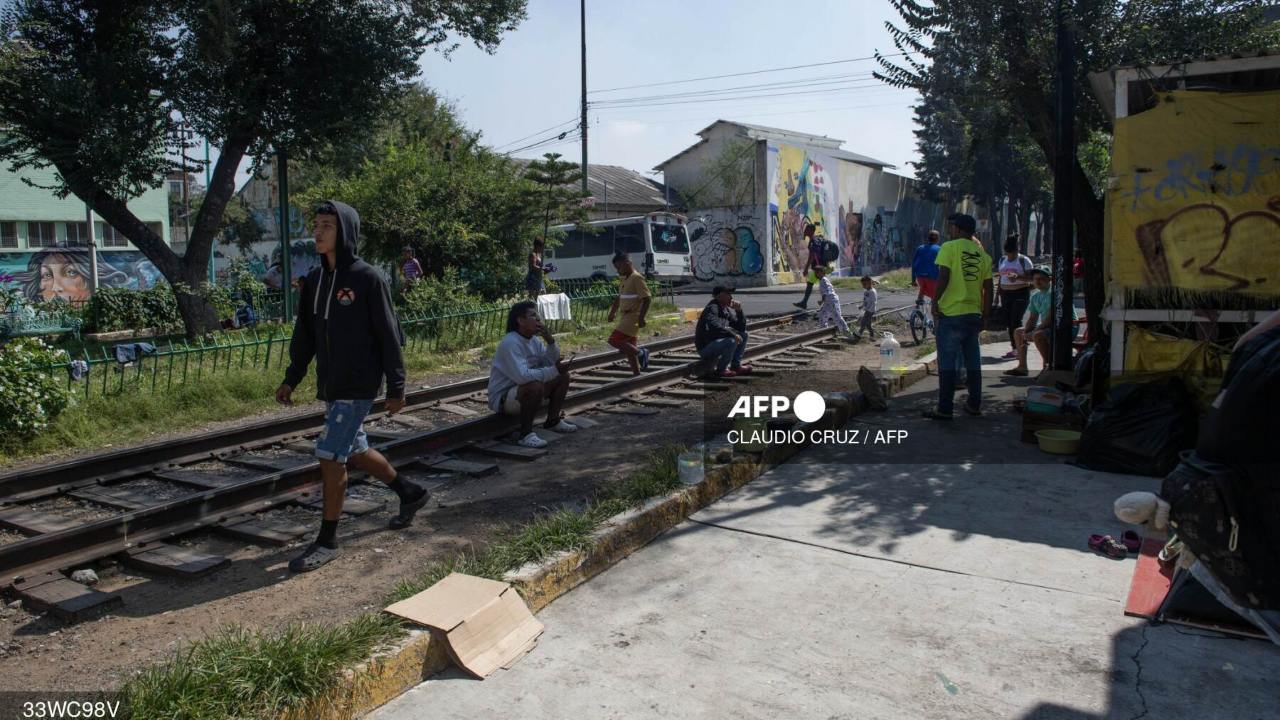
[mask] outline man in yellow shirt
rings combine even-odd
[[[955,214],[948,219],[948,237],[953,238],[941,246],[936,261],[939,273],[936,289],[936,301],[932,306],[937,332],[939,380],[939,399],[936,407],[924,413],[926,417],[939,420],[952,420],[953,399],[957,378],[957,360],[962,358],[965,369],[968,397],[963,406],[965,413],[974,416],[981,415],[981,358],[979,336],[991,307],[993,289],[991,256],[972,239],[976,229],[976,218],[966,214]]]
[[[611,323],[617,315],[618,322],[607,343],[618,349],[627,360],[633,373],[637,375],[647,368],[649,353],[647,349],[638,347],[638,331],[646,325],[646,317],[651,301],[651,293],[643,277],[635,271],[629,256],[624,251],[617,251],[613,258],[613,264],[620,277],[619,295],[612,304],[608,317]]]

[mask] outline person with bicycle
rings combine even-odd
[[[930,230],[925,243],[916,248],[913,258],[911,269],[911,286],[919,288],[916,304],[921,306],[925,297],[935,299],[938,271],[936,261],[940,248],[940,233],[936,230]]]

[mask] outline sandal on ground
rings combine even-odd
[[[1100,535],[1094,534],[1089,537],[1088,542],[1089,548],[1095,552],[1114,559],[1123,559],[1128,556],[1128,552],[1127,548],[1113,537],[1109,535]]]
[[[1006,370],[1001,374],[1008,376],[1023,377],[1029,374],[1028,370],[1016,367],[1011,369]]]
[[[936,406],[923,412],[923,417],[928,419],[948,421],[953,419],[953,414],[943,414]]]
[[[428,503],[431,498],[431,493],[425,488],[421,488],[422,492],[421,496],[414,501],[408,502],[401,501],[399,510],[397,515],[390,520],[389,525],[390,529],[402,529],[408,527],[412,522],[417,512],[423,508]]]
[[[737,375],[750,375],[753,371],[753,367],[749,364],[744,364],[737,367],[731,367],[730,369]]]
[[[313,543],[300,555],[292,559],[288,566],[290,571],[296,573],[310,572],[326,564],[335,558],[339,553],[338,548],[331,548]]]
[[[579,427],[565,420],[562,415],[554,424],[544,424],[544,428],[553,432],[564,434],[572,433],[577,431]]]
[[[1130,553],[1138,553],[1141,549],[1143,540],[1135,531],[1127,530],[1122,533],[1120,541]]]

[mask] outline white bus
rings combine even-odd
[[[547,276],[554,280],[583,278],[595,280],[617,276],[612,263],[613,253],[620,250],[629,253],[636,270],[648,277],[682,280],[692,279],[689,241],[685,217],[667,212],[656,212],[649,215],[590,222],[595,234],[578,230],[575,225],[562,225],[555,228],[565,234],[557,247],[547,249],[546,257],[557,269]]]

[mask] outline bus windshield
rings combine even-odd
[[[687,254],[689,250],[689,244],[686,229],[683,225],[670,225],[655,223],[651,225],[653,253],[668,253]]]

